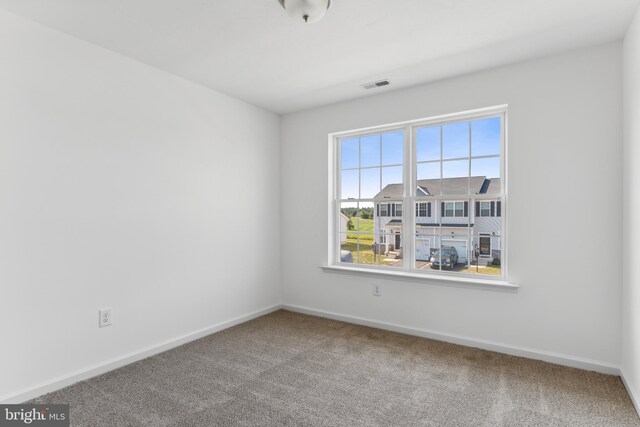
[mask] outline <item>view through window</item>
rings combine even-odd
[[[336,175],[337,263],[401,271],[470,274],[503,277],[505,256],[503,251],[505,226],[504,135],[506,112],[503,108],[447,118],[414,122],[377,132],[364,132],[336,138]]]

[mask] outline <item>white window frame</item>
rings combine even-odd
[[[508,124],[508,114],[506,105],[499,106],[411,121],[344,132],[329,134],[330,151],[329,164],[330,171],[329,232],[328,268],[353,272],[374,273],[378,272],[387,276],[397,275],[413,278],[425,278],[484,284],[492,284],[513,288],[519,287],[508,282],[508,254],[506,237],[508,204],[507,192],[508,174],[507,168]],[[415,242],[413,238],[416,234],[416,203],[429,201],[437,205],[442,202],[454,200],[468,201],[470,211],[478,198],[486,199],[487,195],[476,197],[470,193],[460,197],[444,196],[417,196],[417,187],[414,183],[418,165],[415,160],[415,136],[417,128],[478,120],[492,117],[501,117],[500,180],[500,192],[491,194],[492,199],[501,201],[502,209],[500,239],[499,245],[501,252],[501,275],[497,276],[469,274],[468,272],[453,272],[437,270],[430,271],[420,270],[415,267]],[[340,262],[340,245],[338,221],[340,202],[354,202],[354,200],[340,200],[340,155],[339,144],[341,139],[352,137],[360,137],[400,130],[404,131],[403,193],[401,199],[404,207],[412,207],[404,209],[402,219],[403,227],[402,238],[405,257],[402,267],[345,263]],[[474,236],[469,232],[468,250],[470,253]],[[375,199],[357,199],[361,202],[375,202]],[[482,158],[484,156],[474,156],[469,152],[470,159]],[[467,217],[470,224],[472,216],[469,211]]]

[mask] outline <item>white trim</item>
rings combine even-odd
[[[463,276],[455,272],[451,273],[442,271],[435,273],[419,273],[409,272],[393,267],[378,266],[370,268],[363,265],[358,267],[353,267],[351,263],[339,263],[341,264],[321,266],[324,271],[360,275],[367,275],[395,280],[402,279],[425,283],[443,284],[456,285],[477,288],[487,287],[492,288],[513,291],[519,290],[519,285],[504,280],[494,279],[487,279],[488,275],[483,275],[479,277],[470,277],[468,273]]]
[[[621,368],[620,376],[623,383],[628,393],[638,415],[640,418],[640,394],[635,390],[630,382],[626,379],[626,375],[624,369],[625,368]]]
[[[619,366],[603,362],[567,355],[549,352],[484,340],[480,340],[462,336],[406,326],[359,317],[294,305],[283,304],[282,309],[304,314],[317,316],[359,325],[442,341],[469,347],[477,348],[530,359],[543,361],[554,364],[613,375],[621,375]]]
[[[282,308],[280,303],[272,306],[255,311],[178,337],[102,362],[54,378],[16,392],[0,396],[0,403],[6,404],[11,403],[21,403],[79,382],[163,352],[173,348],[223,330],[251,320],[278,310]]]

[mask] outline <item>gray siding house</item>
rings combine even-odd
[[[498,196],[501,187],[499,178],[488,178],[484,176],[474,176],[470,178],[455,178],[418,180],[417,196],[427,197],[432,195],[455,196],[474,194],[475,203],[469,207],[469,201],[457,200],[418,200],[415,207],[416,221],[416,260],[421,261],[428,261],[432,253],[441,246],[454,246],[457,250],[460,262],[477,261],[485,265],[501,257],[502,206]],[[375,205],[374,216],[375,247],[378,252],[396,258],[402,257],[402,247],[403,207],[401,202],[392,200],[402,199],[402,184],[388,184],[374,198]]]

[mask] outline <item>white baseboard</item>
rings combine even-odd
[[[0,396],[0,403],[21,403],[62,388],[135,362],[184,344],[245,322],[280,309],[281,305],[278,304],[210,326],[188,334],[172,339],[96,364],[49,380],[17,392]]]
[[[411,335],[487,350],[551,363],[570,367],[613,375],[620,375],[620,367],[611,364],[572,356],[553,353],[516,346],[449,334],[437,332],[419,328],[410,327],[353,316],[293,305],[283,304],[281,308],[295,312],[323,317],[345,322]]]
[[[621,369],[621,373],[620,377],[629,395],[639,417],[640,417],[640,395],[637,390],[634,389],[631,383],[627,380],[624,369]]]

